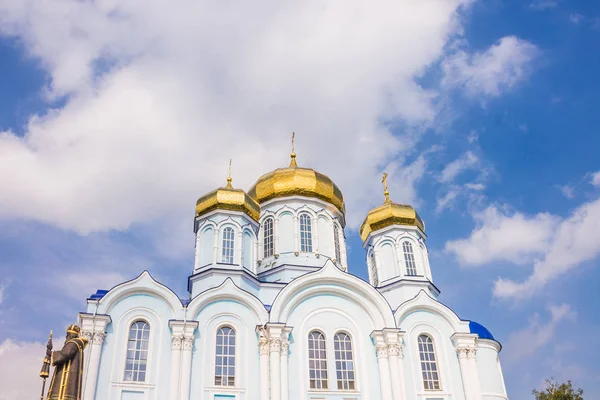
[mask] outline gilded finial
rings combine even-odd
[[[230,158],[228,173],[227,178],[227,182],[226,189],[231,189],[233,188],[231,183],[232,181],[231,171],[232,169],[232,159]]]
[[[292,136],[292,150],[290,155],[291,159],[289,167],[293,168],[297,167],[296,157],[295,148],[295,134],[293,131]]]
[[[390,196],[389,198],[389,193],[387,184],[387,180],[388,174],[384,172],[383,174],[382,181],[384,188],[385,203],[391,203]]]

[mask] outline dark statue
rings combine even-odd
[[[79,337],[80,329],[78,325],[70,325],[67,329],[66,340],[62,349],[57,351],[52,351],[52,343],[50,338],[48,343],[45,363],[52,364],[55,368],[46,399],[49,400],[81,400],[82,396],[82,387],[84,350],[88,343],[87,339]],[[45,379],[44,368],[40,376]]]

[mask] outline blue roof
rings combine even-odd
[[[482,325],[478,323],[473,321],[469,321],[469,324],[470,332],[478,335],[480,339],[488,339],[495,340],[493,336],[489,330]]]
[[[110,290],[100,290],[100,289],[90,296],[90,299],[94,300],[98,300],[104,297],[109,291]]]

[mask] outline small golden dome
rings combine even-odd
[[[361,226],[359,232],[363,242],[367,239],[370,233],[392,225],[401,225],[416,226],[425,234],[425,225],[423,221],[412,206],[394,203],[390,200],[387,188],[387,174],[384,174],[383,180],[385,200],[382,206],[372,209],[368,214]]]
[[[333,182],[329,177],[312,169],[298,167],[294,150],[294,136],[292,136],[292,149],[290,165],[286,168],[280,168],[261,176],[258,180],[247,193],[260,204],[269,200],[276,198],[292,196],[301,196],[317,198],[333,205],[343,214],[345,214],[345,206],[343,196],[341,190]]]
[[[244,191],[240,189],[234,189],[231,184],[232,180],[230,172],[227,179],[227,185],[212,191],[198,199],[196,205],[196,217],[200,216],[216,209],[234,211],[239,211],[244,213],[257,222],[260,216],[260,207],[258,203]]]

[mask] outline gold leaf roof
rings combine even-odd
[[[294,150],[294,133],[292,136],[292,149],[290,165],[286,168],[280,168],[263,175],[258,180],[250,189],[248,194],[260,204],[269,200],[276,198],[294,196],[294,195],[317,198],[333,205],[345,216],[345,206],[343,196],[341,190],[333,182],[329,177],[312,169],[298,167]]]
[[[199,198],[196,204],[196,217],[200,216],[216,209],[242,212],[246,214],[255,221],[258,221],[260,216],[260,207],[258,203],[244,191],[240,189],[234,189],[231,184],[231,177],[229,176],[227,180],[227,186],[218,188]]]

